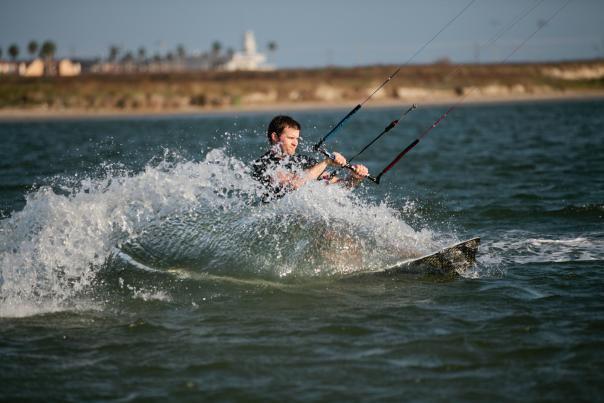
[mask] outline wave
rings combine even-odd
[[[219,149],[209,151],[202,162],[177,161],[148,164],[143,171],[135,173],[109,168],[103,178],[64,178],[65,186],[42,187],[27,194],[25,208],[0,221],[0,316],[20,316],[70,309],[97,309],[97,299],[84,297],[92,292],[99,272],[117,268],[121,254],[153,270],[171,270],[181,268],[211,275],[291,281],[313,277],[327,277],[361,269],[379,268],[404,258],[422,255],[457,240],[452,234],[436,234],[428,229],[414,230],[401,217],[399,212],[384,203],[369,202],[346,189],[316,182],[267,205],[259,202],[263,190],[250,177],[244,163]],[[170,299],[159,291],[148,294],[138,294],[140,298]]]
[[[482,251],[483,255],[496,256],[499,261],[511,264],[547,263],[576,263],[604,261],[604,240],[601,234],[586,234],[576,237],[555,237],[547,238],[523,231],[511,231],[501,236],[498,240],[483,244]]]

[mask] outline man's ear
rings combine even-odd
[[[275,144],[279,143],[279,136],[275,133],[277,132],[272,132],[271,135],[271,140],[272,144]]]

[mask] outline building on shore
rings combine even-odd
[[[45,65],[42,59],[37,58],[29,62],[23,62],[19,63],[18,68],[18,75],[26,77],[40,77],[44,75],[45,71]]]
[[[98,60],[91,64],[83,64],[83,71],[98,74],[169,73],[181,73],[201,71],[267,71],[274,70],[274,67],[266,63],[268,57],[257,50],[256,41],[252,30],[244,33],[242,50],[237,52],[230,50],[223,52],[216,50],[179,56],[170,53],[164,57],[156,55],[151,58],[141,58],[125,57],[120,60]]]
[[[229,71],[243,70],[252,71],[264,70],[262,71],[274,70],[274,67],[266,64],[267,56],[257,51],[256,43],[254,35],[252,31],[248,31],[244,33],[243,46],[243,50],[240,52],[234,52],[228,60],[220,68]]]
[[[0,75],[13,75],[18,73],[18,68],[19,66],[17,62],[12,61],[0,60]]]
[[[58,75],[66,77],[71,76],[76,76],[80,75],[82,68],[81,64],[76,62],[72,62],[71,60],[67,59],[61,59],[58,64]]]
[[[30,61],[6,61],[0,60],[0,75],[16,75],[26,77],[30,77],[53,76],[57,75],[62,76],[76,76],[80,74],[82,70],[81,64],[67,59],[61,59],[60,61],[50,60],[45,61],[39,57]]]

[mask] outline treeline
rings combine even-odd
[[[166,61],[180,60],[184,59],[190,55],[181,43],[173,49],[166,51],[163,55],[157,51],[151,56],[148,52],[146,47],[141,46],[134,50],[123,49],[120,45],[110,45],[105,60],[110,63],[123,62],[127,63],[132,62],[157,61],[168,60]],[[26,46],[27,53],[30,58],[39,57],[45,59],[53,59],[57,51],[57,46],[55,41],[47,40],[41,43],[32,39]],[[6,55],[15,61],[23,54],[18,44],[12,43],[5,49],[0,45],[0,60]],[[214,41],[210,50],[203,53],[204,55],[208,55],[216,57],[220,56],[224,48],[223,44],[219,41]],[[268,52],[272,54],[277,50],[278,46],[275,41],[269,41],[267,45]],[[236,51],[231,47],[227,47],[225,55],[230,56]],[[96,60],[102,60],[102,57],[97,57]]]
[[[28,43],[27,48],[28,55],[32,58],[39,57],[45,59],[52,59],[56,53],[57,49],[55,42],[48,40],[44,41],[40,46],[38,42],[33,40]],[[17,44],[13,43],[7,47],[7,53],[13,61],[16,61],[19,56],[21,52],[20,48]],[[3,50],[0,46],[0,60],[3,56]]]
[[[137,62],[152,61],[156,62],[164,60],[171,61],[178,60],[182,60],[193,55],[187,51],[184,45],[179,44],[172,49],[166,51],[163,55],[159,52],[155,52],[151,56],[146,47],[140,45],[136,50],[128,49],[124,49],[120,46],[116,45],[110,45],[108,51],[107,56],[105,60],[110,63],[121,62],[127,63],[132,62]],[[214,41],[210,49],[202,53],[200,56],[205,56],[218,57],[223,55],[228,57],[232,56],[235,52],[234,48],[229,47],[225,49],[223,45],[220,41]],[[277,42],[269,41],[267,44],[267,51],[272,55],[278,48]]]

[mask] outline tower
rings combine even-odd
[[[243,46],[243,50],[245,54],[251,55],[256,54],[256,43],[254,35],[252,31],[246,31],[244,34]]]

